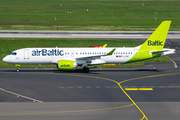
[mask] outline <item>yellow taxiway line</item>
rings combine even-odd
[[[80,112],[95,111],[110,110],[114,109],[118,109],[132,106],[135,104],[128,104],[130,105],[118,106],[118,107],[104,108],[93,109],[81,110],[67,111],[63,111],[49,112],[42,112],[28,113],[8,113],[0,114],[0,116],[13,115],[28,115],[43,114],[47,114],[62,113],[71,113]]]
[[[153,90],[153,88],[125,88],[126,91],[135,91],[139,90],[144,91]]]

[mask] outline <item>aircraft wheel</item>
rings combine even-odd
[[[19,72],[19,68],[18,69],[17,67],[16,72]]]
[[[89,73],[89,68],[85,67],[84,66],[83,70],[85,73]]]

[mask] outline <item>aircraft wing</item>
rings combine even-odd
[[[96,59],[102,57],[100,56],[105,56],[112,55],[116,49],[115,48],[108,53],[104,55],[98,55],[90,56],[80,57],[75,58],[77,59],[94,59],[95,58]]]
[[[76,60],[81,61],[82,61],[82,64],[95,65],[99,64],[103,64],[107,62],[99,58],[102,56],[108,56],[113,54],[116,49],[114,49],[112,50],[108,53],[104,55],[98,55],[92,56],[82,57],[76,58]]]

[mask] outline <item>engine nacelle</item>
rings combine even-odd
[[[61,70],[62,70],[70,71],[75,70],[73,69],[77,67],[77,63],[75,61],[69,60],[58,60],[58,69]]]

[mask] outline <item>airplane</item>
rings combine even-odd
[[[105,64],[118,64],[134,62],[158,57],[166,55],[175,53],[175,49],[163,48],[165,43],[168,32],[171,22],[172,21],[163,21],[158,27],[142,45],[135,47],[114,47],[92,48],[40,48],[24,48],[16,50],[12,52],[8,55],[3,58],[3,61],[8,63],[19,64],[56,64],[59,71],[60,70],[70,71],[74,70],[77,66],[83,66],[83,71],[88,74],[89,70],[88,66],[94,65]],[[18,68],[17,71],[19,71]]]

